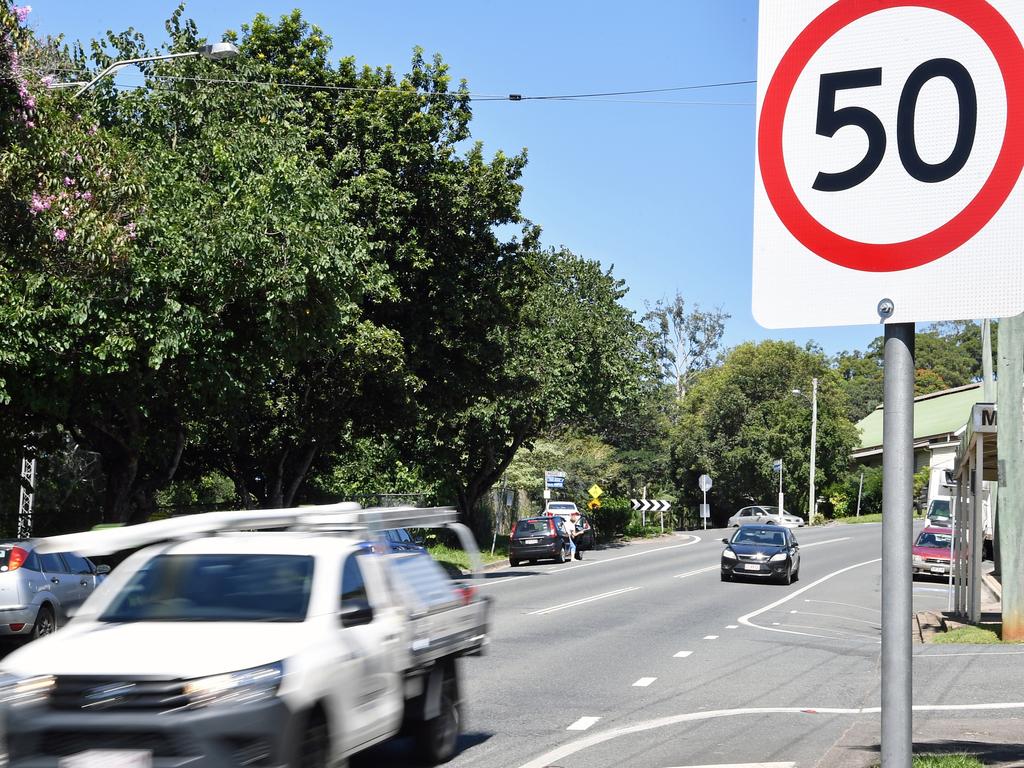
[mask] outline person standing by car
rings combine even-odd
[[[572,529],[572,537],[571,541],[572,555],[576,560],[582,560],[582,551],[576,541],[577,538],[582,537],[586,529],[581,519],[580,515],[577,511],[573,511],[570,516],[570,526]]]
[[[577,550],[575,542],[576,532],[576,527],[575,520],[561,517],[563,532],[566,538],[566,546],[568,550],[568,557],[570,561],[577,556]],[[573,518],[578,518],[578,513],[574,512],[571,516]]]

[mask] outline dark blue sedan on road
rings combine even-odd
[[[788,585],[799,578],[800,560],[799,545],[790,529],[775,525],[748,525],[738,528],[730,539],[721,539],[726,546],[722,554],[721,567],[721,581],[730,581],[737,577],[750,577],[774,580]]]

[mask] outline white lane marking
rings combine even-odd
[[[828,636],[799,632],[793,630],[781,629],[754,624],[751,619],[775,608],[787,602],[822,583],[848,571],[867,565],[881,562],[881,557],[849,566],[829,574],[789,594],[770,604],[738,618],[739,624],[762,630],[776,632],[824,638],[828,638]]]
[[[717,639],[720,637],[717,635],[709,635],[702,638],[705,640],[712,640]]]
[[[674,576],[674,578],[687,578],[687,577],[714,570],[722,568],[719,563],[715,565],[711,566],[694,570],[680,574]]]
[[[728,630],[732,630],[740,628],[737,626],[739,625],[727,625],[725,628]]]
[[[647,687],[656,681],[657,677],[642,677],[632,684],[632,687]]]
[[[964,656],[1015,655],[1024,655],[1024,651],[995,651],[991,652],[973,651],[968,651],[959,653],[955,652],[949,653],[924,653],[916,654],[913,658],[947,657]]]
[[[870,620],[856,619],[851,617],[840,615],[793,610],[789,613],[804,616],[815,616],[839,619],[843,621],[866,624],[876,629],[881,630],[877,620]]]
[[[547,608],[531,612],[527,615],[544,615],[598,600],[623,594],[640,589],[640,586],[620,589],[565,603]]]
[[[594,733],[553,749],[523,764],[518,768],[548,768],[551,764],[591,747],[620,737],[683,723],[749,715],[795,715],[799,716],[832,715],[854,715],[877,714],[881,712],[881,707],[851,708],[758,708],[704,711],[665,717],[615,729]],[[913,705],[912,710],[916,712],[939,711],[1024,709],[1024,702],[1011,702],[964,705]]]
[[[805,549],[811,547],[827,544],[845,541],[849,540],[852,537],[841,537],[843,538],[838,538],[821,541],[812,542],[807,544],[800,545],[800,549]]]
[[[770,763],[745,763],[723,764],[713,764],[697,766],[684,766],[678,768],[796,768],[797,764],[794,762],[774,762]]]
[[[842,602],[820,600],[814,599],[805,599],[804,602],[834,605],[855,608],[876,613],[881,613],[880,609],[872,608],[864,606]]]
[[[681,651],[674,654],[673,658],[685,658],[692,655],[693,651]]]
[[[702,539],[696,535],[687,534],[691,540],[682,544],[666,546],[635,553],[598,560],[576,561],[569,569],[564,566],[548,569],[542,572],[544,574],[577,572],[584,568],[616,561],[689,546],[699,543]],[[500,584],[517,583],[523,581],[531,581],[527,578],[501,579],[474,579],[473,584],[477,587],[486,587]],[[508,566],[493,572],[501,572],[512,569]]]
[[[585,716],[580,718],[569,726],[568,726],[566,730],[576,730],[581,731],[589,729],[591,727],[601,719],[600,717],[589,716]]]
[[[825,627],[821,627],[813,625],[800,625],[773,623],[776,626],[790,627],[797,629],[811,629],[820,631],[833,633],[833,635],[826,636],[830,639],[841,638],[847,638],[856,639],[862,642],[868,642],[877,644],[881,642],[880,638],[858,633],[850,633]],[[813,635],[816,637],[827,637],[822,635]],[[805,633],[796,633],[800,635]]]

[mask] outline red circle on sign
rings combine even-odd
[[[1024,165],[1024,49],[1009,23],[985,0],[875,0],[869,4],[859,0],[840,0],[812,21],[784,54],[768,86],[761,111],[758,144],[760,168],[765,190],[780,220],[797,240],[817,255],[837,265],[861,271],[890,272],[917,267],[943,257],[971,239],[991,220],[1013,190]],[[846,238],[826,228],[808,212],[795,193],[785,166],[782,135],[784,118],[795,84],[813,55],[840,30],[870,13],[900,7],[917,7],[939,11],[962,21],[979,35],[995,57],[1005,85],[1007,100],[1007,118],[1003,143],[990,176],[974,198],[951,221],[919,237],[896,243],[866,243]]]

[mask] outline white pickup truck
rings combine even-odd
[[[439,763],[453,756],[459,735],[461,714],[457,658],[481,651],[486,643],[490,604],[456,587],[434,560],[424,552],[374,554],[368,544],[374,532],[394,527],[455,527],[464,543],[472,540],[450,509],[355,510],[335,507],[211,514],[42,540],[41,547],[56,550],[74,542],[74,549],[97,555],[151,544],[122,562],[62,630],[13,652],[0,663],[0,708],[10,768],[169,768],[173,766],[322,768],[343,766],[350,755],[405,731],[414,736],[421,759]]]

